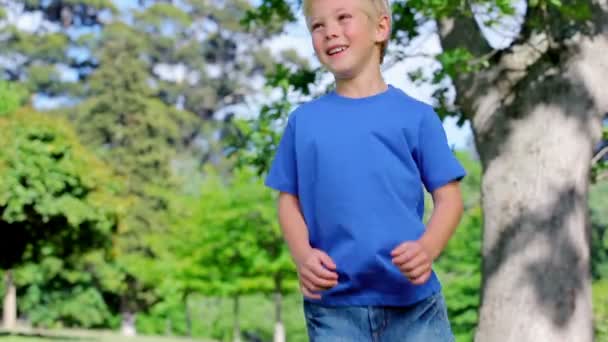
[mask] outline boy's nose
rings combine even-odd
[[[326,40],[330,40],[334,38],[338,37],[338,29],[337,25],[331,24],[327,24],[325,32],[326,37]]]

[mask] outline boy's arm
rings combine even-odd
[[[278,210],[279,212],[279,222],[285,239],[289,247],[292,257],[296,264],[301,285],[301,291],[307,298],[320,299],[322,295],[318,292],[331,288],[337,284],[338,276],[335,271],[336,266],[332,259],[324,252],[318,249],[311,247],[309,240],[308,229],[300,209],[299,201],[297,197],[289,193],[281,192],[279,196]]]
[[[309,243],[309,239],[308,230],[300,209],[299,200],[296,196],[282,191],[279,195],[278,204],[278,213],[280,226],[292,256],[296,265],[300,265],[305,259],[312,249]]]
[[[435,190],[432,194],[434,207],[425,232],[421,238],[420,242],[430,255],[431,259],[434,260],[440,255],[459,224],[463,211],[463,203],[459,183],[457,182],[452,182]]]
[[[406,241],[395,248],[391,253],[393,259],[393,263],[398,266],[402,273],[406,276],[415,284],[422,284],[426,282],[430,276],[432,271],[432,263],[442,252],[459,223],[463,212],[463,203],[460,188],[458,182],[451,182],[436,189],[432,194],[434,205],[432,213],[423,236],[417,241]]]

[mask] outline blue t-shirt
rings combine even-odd
[[[425,229],[422,219],[424,210],[423,184],[430,193],[449,182],[463,178],[466,173],[450,149],[440,120],[431,107],[410,97],[390,84],[387,90],[379,94],[363,98],[348,98],[332,92],[298,107],[290,116],[266,181],[268,187],[297,196],[308,228],[311,246],[327,253],[337,265],[338,285],[322,293],[321,303],[334,306],[351,305],[370,305],[403,306],[419,301],[440,290],[440,284],[435,274],[423,285],[412,285],[392,262],[390,252],[404,241],[420,239]]]

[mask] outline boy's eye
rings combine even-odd
[[[340,21],[351,18],[351,15],[347,14],[340,14],[338,18]]]
[[[314,24],[313,24],[311,28],[312,28],[313,31],[321,27],[322,25],[318,23]]]

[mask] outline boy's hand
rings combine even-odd
[[[432,272],[432,258],[429,253],[419,241],[407,241],[397,246],[392,252],[391,250],[392,261],[411,282],[416,285],[422,285],[428,280]]]
[[[318,249],[312,248],[302,262],[297,265],[301,288],[303,295],[312,299],[320,299],[322,295],[315,293],[317,292],[329,289],[337,285],[338,276],[336,272],[335,273],[336,266],[332,259],[324,252]]]

